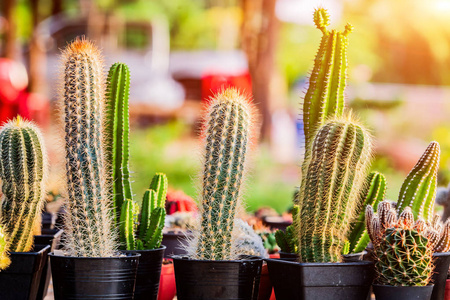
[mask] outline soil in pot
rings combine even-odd
[[[139,263],[137,271],[134,298],[136,300],[157,300],[160,281],[161,270],[162,262],[164,254],[165,246],[161,246],[160,248],[151,250],[140,250],[126,251],[132,253],[137,253],[141,255],[139,259]]]
[[[425,286],[393,286],[381,285],[373,284],[373,289],[376,299],[377,300],[429,300],[431,296],[433,289],[433,285]]]
[[[0,272],[0,299],[10,300],[34,300],[37,296],[43,268],[47,261],[47,256],[50,250],[50,245],[36,245],[34,250],[30,252],[10,252],[11,264],[7,269]]]
[[[267,259],[271,281],[274,287],[275,295],[278,300],[341,300],[359,300],[367,298],[374,275],[374,266],[372,262],[365,261],[346,263],[299,263],[294,259]]]
[[[69,299],[74,300],[80,299],[87,300],[89,299],[132,300],[134,292],[137,270],[140,254],[123,251],[121,256],[101,258],[58,256],[60,255],[50,254],[50,258],[54,290],[55,300],[65,300]]]
[[[262,259],[258,257],[253,257],[240,260],[226,261],[194,260],[179,256],[173,258],[174,264],[178,300],[184,300],[207,299],[211,300],[216,299],[257,300],[262,266]]]
[[[450,252],[443,252],[441,253],[434,253],[433,256],[434,272],[432,276],[432,282],[434,286],[431,298],[431,300],[445,300],[445,293],[447,277],[448,272],[450,264]]]
[[[163,261],[162,269],[161,274],[160,284],[158,296],[158,300],[173,300],[176,294],[176,288],[175,281],[174,268],[173,263],[171,259],[168,259]]]

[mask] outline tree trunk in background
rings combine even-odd
[[[276,0],[242,0],[243,17],[242,32],[242,49],[246,52],[249,64],[249,70],[252,77],[252,86],[255,104],[259,107],[262,118],[261,137],[266,140],[270,139],[271,121],[271,105],[273,92],[271,90],[271,82],[274,71],[274,64],[278,27],[278,21],[275,15],[275,8]]]
[[[37,27],[40,21],[39,8],[39,0],[30,0],[30,4],[32,17],[32,25],[33,31],[29,46],[29,91],[37,93],[45,93],[45,60],[46,56],[43,50],[39,39],[41,38]]]
[[[7,58],[14,59],[16,55],[15,43],[16,41],[16,24],[13,15],[13,10],[15,6],[16,0],[5,0],[7,1],[2,1],[3,3],[2,7],[3,11],[3,16],[5,17],[7,24],[7,29],[6,27],[4,46],[2,56]]]

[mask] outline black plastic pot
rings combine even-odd
[[[192,237],[192,233],[190,232],[168,232],[163,234],[162,245],[166,246],[166,249],[164,255],[165,258],[169,258],[174,255],[186,255],[185,247],[186,247],[188,243],[188,239]]]
[[[11,265],[6,269],[0,272],[0,299],[5,300],[35,300],[37,296],[43,268],[46,263],[48,254],[50,250],[50,246],[46,245],[35,246],[35,248],[32,252],[14,252],[10,253]]]
[[[81,299],[85,300],[92,299],[129,300],[133,299],[137,269],[139,261],[140,254],[134,253],[130,253],[123,251],[121,256],[102,258],[76,257],[58,256],[51,253],[50,258],[53,282],[55,300],[74,300]]]
[[[137,271],[135,290],[134,297],[135,300],[156,300],[158,296],[159,283],[160,283],[161,268],[164,254],[165,246],[161,246],[160,248],[152,250],[140,250],[126,251],[132,253],[137,253],[141,255],[139,259],[139,263]]]
[[[298,260],[298,256],[299,257],[297,253],[293,253],[283,252],[280,251],[279,254],[280,254],[280,258],[283,259],[294,259]]]
[[[220,299],[249,300],[257,300],[262,266],[262,259],[258,257],[253,257],[241,260],[227,261],[195,260],[189,259],[185,257],[173,256],[177,294],[177,299],[182,300],[209,299],[207,300]]]
[[[374,266],[373,262],[362,261],[347,263],[299,263],[292,259],[266,259],[268,264],[270,279],[274,287],[275,295],[277,300],[359,300],[367,298],[374,275]]]
[[[450,263],[450,252],[445,252],[441,253],[433,253],[434,272],[432,276],[432,282],[434,286],[431,298],[433,300],[444,300],[445,296],[445,287],[447,278],[447,274],[449,269]]]
[[[42,235],[38,235],[34,236],[34,245],[50,245],[50,253],[57,249],[63,230],[53,229],[42,229]],[[50,280],[51,276],[51,271],[49,265],[49,258],[47,258],[45,263],[43,267],[41,279],[37,296],[36,300],[43,300],[47,293]]]
[[[373,284],[373,289],[375,296],[377,300],[415,300],[413,299],[422,300],[430,300],[433,289],[433,285],[425,286],[393,286],[381,285]]]
[[[292,225],[292,221],[288,221],[283,218],[284,217],[276,216],[268,216],[263,218],[263,223],[264,225],[269,227],[273,230],[280,230],[285,231],[288,226]]]
[[[42,219],[41,224],[42,224],[41,228],[44,229],[54,229],[56,218],[56,214],[48,212],[42,212],[41,217]]]

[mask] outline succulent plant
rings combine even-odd
[[[406,207],[398,217],[396,211],[387,201],[382,201],[378,207],[378,213],[374,215],[372,206],[368,205],[366,211],[366,218],[367,228],[375,249],[376,262],[375,266],[377,275],[376,282],[382,285],[405,286],[426,286],[430,281],[433,267],[432,262],[433,249],[437,243],[437,232],[420,217],[415,223],[413,214],[410,207]]]
[[[347,239],[351,223],[357,216],[359,206],[361,206],[359,192],[364,182],[371,155],[371,137],[365,128],[350,117],[344,118],[332,119],[326,122],[318,131],[308,153],[305,163],[305,172],[302,179],[299,195],[299,214],[298,229],[300,262],[337,262],[341,260],[342,249]]]
[[[348,35],[352,30],[352,26],[348,23],[343,32],[327,29],[330,22],[330,18],[327,10],[323,8],[315,9],[314,16],[314,22],[317,28],[322,31],[322,37],[319,48],[314,61],[314,66],[310,76],[308,89],[304,98],[303,107],[303,118],[305,141],[305,148],[308,149],[314,138],[314,135],[318,128],[324,124],[327,119],[335,117],[339,117],[343,114],[344,104],[344,91],[346,86],[347,70],[348,65],[347,58]]]
[[[66,200],[65,236],[64,246],[68,255],[80,257],[110,257],[116,253],[118,237],[113,229],[114,219],[111,213],[111,194],[108,189],[107,171],[105,163],[104,144],[104,116],[105,104],[103,66],[103,61],[100,52],[94,44],[84,39],[77,39],[66,47],[63,53],[64,86],[62,92],[62,109],[64,113],[65,155],[67,196]]]
[[[41,132],[34,124],[19,117],[4,124],[0,130],[0,178],[2,183],[1,216],[1,224],[3,228],[6,239],[6,250],[13,252],[29,252],[33,246],[35,225],[39,219],[45,200],[45,185],[48,174],[47,158]]]
[[[5,269],[10,265],[11,261],[8,254],[7,243],[6,237],[3,230],[2,226],[0,226],[0,271]]]
[[[255,129],[253,106],[248,98],[234,88],[230,88],[221,91],[212,98],[208,107],[207,111],[203,136],[205,141],[204,161],[200,207],[201,216],[199,230],[195,232],[196,237],[190,244],[188,251],[191,257],[203,260],[228,260],[236,257],[232,247],[236,209],[240,206],[241,189],[244,182],[248,160],[248,154]]]
[[[241,255],[268,257],[268,255],[263,243],[261,236],[257,234],[254,230],[248,223],[241,219],[235,219],[235,228],[238,233],[233,244],[234,250],[237,253]]]
[[[130,250],[140,250],[155,249],[160,247],[162,239],[162,231],[164,226],[166,213],[165,208],[165,202],[168,184],[166,174],[158,173],[153,178],[149,188],[144,194],[140,212],[137,204],[131,199],[126,199],[123,203],[120,216],[120,240],[123,249]]]
[[[362,208],[364,208],[368,205],[371,205],[373,207],[377,207],[379,202],[384,200],[386,189],[386,179],[384,175],[380,173],[376,172],[371,172],[366,179],[365,185],[360,193],[360,202],[363,203]],[[355,253],[363,251],[367,246],[370,240],[365,227],[365,210],[361,209],[361,211],[357,219],[353,224],[349,237],[349,252]]]
[[[402,185],[397,204],[397,212],[403,211],[408,206],[412,208],[412,211],[415,217],[421,217],[430,223],[434,215],[434,200],[436,195],[437,183],[437,172],[439,167],[440,149],[438,142],[431,142],[424,153],[408,175]]]
[[[298,237],[296,229],[295,224],[291,224],[293,225],[288,226],[285,231],[279,230],[275,231],[275,237],[276,241],[282,252],[291,253],[298,253]],[[292,216],[293,220],[298,220],[298,215],[299,209],[298,205],[294,205],[292,212]]]

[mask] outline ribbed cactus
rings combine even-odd
[[[105,128],[106,126],[106,136],[105,143],[107,152],[106,159],[109,173],[111,174],[111,185],[114,204],[114,214],[119,221],[119,214],[125,199],[132,199],[132,195],[129,166],[129,101],[130,77],[130,73],[128,67],[122,63],[116,63],[110,68],[107,80],[106,111]]]
[[[158,173],[153,178],[149,188],[144,195],[140,212],[137,203],[130,199],[126,199],[122,205],[120,217],[120,237],[122,248],[126,250],[140,250],[155,249],[160,247],[162,239],[162,232],[166,214],[165,207],[165,203],[168,185],[166,174]]]
[[[364,182],[371,155],[371,138],[367,130],[349,117],[345,119],[341,118],[329,120],[318,130],[306,160],[304,168],[306,172],[303,176],[299,196],[299,220],[298,225],[300,262],[337,262],[341,260],[342,248],[346,242],[351,223],[357,216],[360,201],[359,192]]]
[[[11,261],[8,254],[7,243],[6,237],[4,233],[2,226],[0,226],[0,271],[5,269],[10,265]]]
[[[438,239],[435,231],[420,217],[415,223],[413,214],[410,207],[406,207],[404,211],[397,217],[395,210],[389,203],[385,201],[378,206],[378,214],[374,214],[371,205],[367,207],[366,214],[367,228],[374,246],[376,258],[376,262],[375,266],[377,275],[376,282],[382,285],[405,286],[426,286],[430,281],[432,273],[432,253]]]
[[[0,129],[0,178],[2,183],[1,216],[1,221],[6,238],[8,251],[15,252],[26,252],[31,250],[33,243],[33,230],[40,214],[45,201],[45,184],[48,173],[47,159],[42,136],[40,130],[32,123],[17,117],[18,118],[8,122]]]
[[[81,257],[109,257],[115,253],[118,238],[112,229],[113,221],[111,198],[111,194],[108,190],[107,172],[105,163],[104,144],[104,124],[105,96],[103,69],[103,60],[99,51],[94,44],[83,39],[77,39],[67,46],[63,53],[64,75],[64,83],[62,99],[62,104],[64,115],[65,149],[67,189],[67,203],[65,248],[69,255]]]
[[[286,228],[285,232],[281,230],[276,230],[275,235],[276,241],[282,252],[291,253],[297,253],[298,251],[298,236],[294,223]],[[297,220],[298,218],[299,209],[298,205],[294,205],[292,212],[292,216],[293,220]]]
[[[344,92],[346,85],[347,69],[348,65],[347,60],[348,35],[352,30],[352,26],[347,24],[343,32],[339,32],[335,30],[327,30],[330,20],[329,15],[326,9],[320,8],[315,10],[314,15],[314,22],[316,26],[323,34],[319,48],[314,61],[314,66],[310,76],[308,89],[304,98],[303,107],[303,117],[305,141],[305,148],[308,149],[310,144],[314,138],[314,134],[319,127],[329,118],[342,116],[344,107]]]
[[[252,134],[255,130],[253,107],[248,98],[235,89],[230,88],[220,92],[211,100],[206,116],[204,134],[205,141],[204,166],[202,178],[201,211],[201,217],[200,230],[197,237],[190,246],[189,252],[192,257],[204,260],[226,260],[234,258],[234,254],[232,250],[232,234],[234,226],[236,209],[239,205],[241,188],[245,177],[248,153],[252,139]]]
[[[353,223],[352,229],[349,236],[350,248],[349,247],[350,252],[355,253],[363,251],[367,246],[370,240],[365,227],[365,208],[368,204],[374,207],[377,207],[379,202],[384,200],[386,189],[386,179],[384,175],[380,173],[376,172],[371,172],[366,179],[366,184],[360,193],[360,202],[363,203],[358,219]]]
[[[434,199],[436,195],[437,185],[437,172],[439,167],[440,151],[440,145],[436,142],[431,142],[422,156],[414,167],[410,172],[402,185],[397,205],[397,212],[403,211],[408,206],[412,208],[412,211],[415,217],[421,217],[430,222],[434,214]]]

